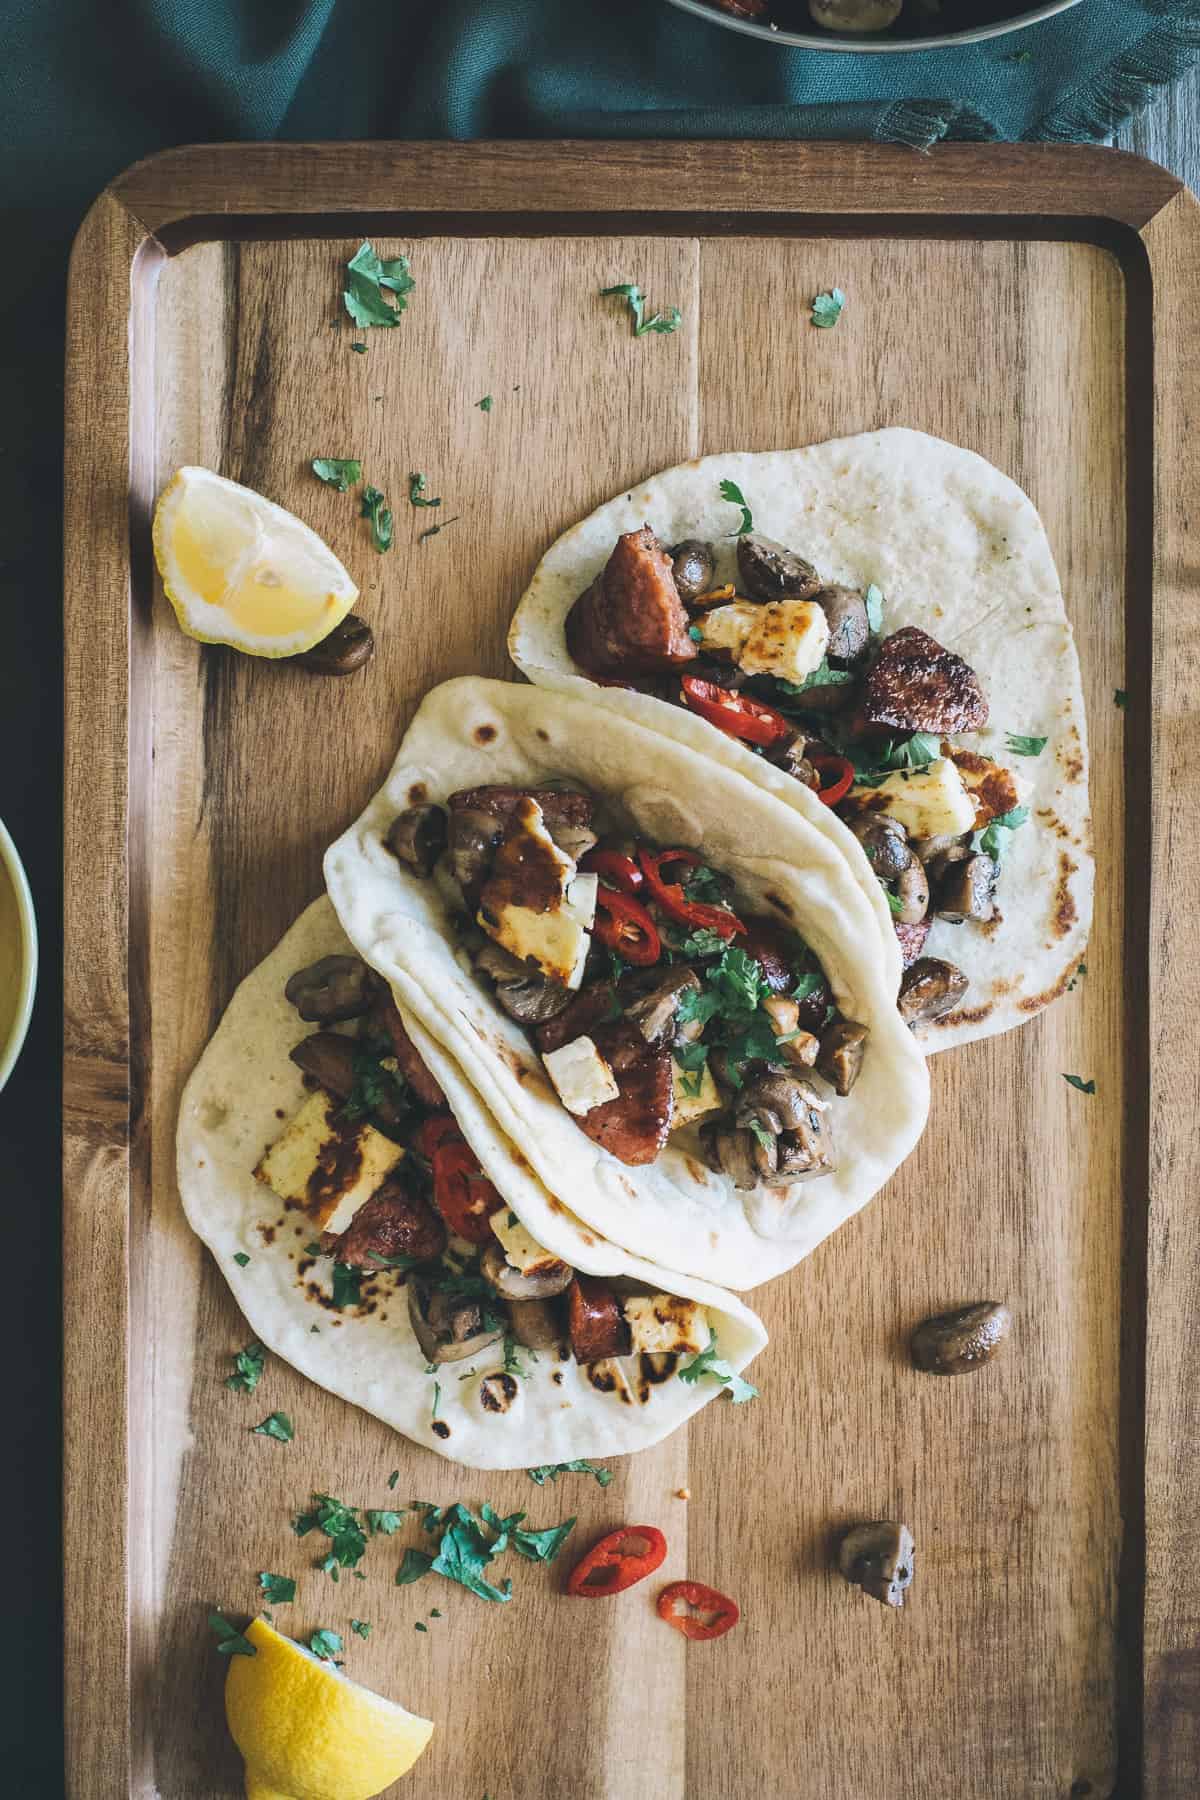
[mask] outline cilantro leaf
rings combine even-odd
[[[722,954],[727,941],[721,934],[711,927],[704,927],[680,941],[676,947],[682,956],[689,959],[701,959]]]
[[[484,413],[489,413],[493,407],[493,398],[489,393],[475,403],[476,407]]]
[[[1120,709],[1125,709],[1127,704],[1127,691],[1119,688],[1114,690],[1114,704]]]
[[[313,1494],[314,1511],[297,1515],[291,1528],[298,1537],[318,1528],[329,1538],[331,1547],[327,1555],[315,1565],[337,1580],[338,1568],[355,1568],[366,1550],[366,1538],[357,1508],[346,1504],[327,1494]]]
[[[372,1627],[369,1622],[351,1618],[351,1629],[358,1635],[365,1640],[369,1637]]]
[[[424,1551],[412,1547],[405,1550],[402,1562],[395,1578],[395,1585],[408,1585],[429,1573],[433,1565],[434,1558]]]
[[[978,838],[978,849],[989,855],[999,867],[1007,840],[1000,837],[1000,831],[1012,832],[1024,824],[1029,816],[1029,809],[1024,806],[1018,806],[992,820]]]
[[[419,472],[409,472],[409,496],[410,504],[414,507],[436,508],[442,505],[442,497],[430,498],[426,497],[427,482],[424,474]]]
[[[314,1240],[304,1246],[304,1254],[311,1256],[318,1257],[324,1254],[319,1240]]]
[[[358,459],[316,458],[311,461],[312,472],[324,483],[333,486],[339,493],[346,493],[352,484],[357,484],[362,478],[362,465]]]
[[[701,628],[697,625],[688,626],[688,635],[694,643],[701,643],[703,639],[703,633]]]
[[[378,1533],[391,1536],[400,1528],[404,1515],[403,1511],[369,1509],[365,1514],[368,1530],[372,1536]]]
[[[358,1040],[355,1045],[352,1062],[354,1082],[351,1092],[341,1107],[342,1115],[351,1120],[376,1115],[384,1106],[403,1116],[411,1111],[411,1097],[407,1085],[397,1069],[389,1066],[394,1060],[390,1055],[390,1046],[379,1045],[377,1049],[374,1042]]]
[[[233,1253],[233,1259],[239,1266],[244,1268],[251,1260],[250,1256],[246,1253],[242,1252]]]
[[[393,513],[387,506],[382,491],[369,485],[363,488],[360,516],[370,519],[373,546],[381,554],[390,549],[393,541],[394,527]]]
[[[258,1583],[265,1599],[276,1605],[290,1603],[294,1600],[296,1588],[295,1579],[264,1571],[258,1574]]]
[[[398,1482],[399,1476],[399,1470],[394,1468],[389,1477],[387,1483],[389,1490],[394,1490]]]
[[[672,1050],[673,1060],[683,1072],[680,1085],[685,1095],[690,1098],[698,1098],[703,1089],[704,1075],[707,1068],[708,1046],[698,1042],[683,1042]]]
[[[741,508],[742,518],[736,532],[730,535],[741,536],[753,531],[753,519],[751,511],[740,488],[732,480],[722,479],[719,485],[719,491],[722,498],[729,503]]]
[[[354,353],[365,354],[367,351],[367,346],[365,342],[356,341],[351,343],[350,348]]]
[[[324,1660],[332,1661],[345,1649],[342,1637],[334,1631],[326,1628],[317,1628],[310,1637],[309,1647],[315,1655]]]
[[[1087,1095],[1094,1095],[1096,1091],[1096,1083],[1094,1079],[1086,1080],[1075,1074],[1064,1073],[1063,1078],[1070,1086]]]
[[[650,319],[645,318],[645,303],[643,291],[637,283],[622,283],[599,290],[602,297],[619,296],[626,300],[631,314],[634,337],[640,337],[648,333],[667,334],[675,332],[683,321],[679,308],[671,307],[664,313],[655,313]]]
[[[506,1333],[504,1339],[504,1348],[503,1367],[505,1372],[521,1378],[528,1378],[528,1370],[520,1359],[518,1342],[510,1333]],[[531,1350],[527,1353],[536,1361],[536,1353]]]
[[[265,1353],[262,1345],[255,1341],[234,1354],[234,1373],[226,1378],[225,1385],[232,1390],[253,1394],[262,1376],[265,1362]]]
[[[257,1649],[223,1617],[221,1613],[214,1611],[208,1615],[208,1624],[218,1638],[217,1648],[219,1653],[225,1655],[241,1655],[252,1656],[257,1654]]]
[[[394,327],[407,305],[406,295],[416,286],[409,272],[408,258],[402,256],[387,260],[381,259],[368,240],[364,242],[346,266],[346,286],[342,294],[345,308],[354,323],[362,327]],[[386,298],[387,292],[394,296],[394,301]]]
[[[882,633],[884,606],[884,597],[878,586],[871,582],[865,590],[864,599],[869,628],[872,635],[878,636]]]
[[[461,515],[454,515],[446,519],[432,525],[418,534],[418,542],[422,543],[438,535],[451,524],[458,521]]]
[[[837,324],[845,304],[845,295],[839,288],[835,287],[828,291],[817,295],[811,302],[810,324],[822,329],[831,329]]]
[[[1036,757],[1041,754],[1049,740],[1046,736],[1025,736],[1008,733],[1006,737],[1007,748],[1010,753],[1025,757]]]
[[[433,1386],[433,1397],[431,1415],[431,1420],[437,1420],[441,1396],[441,1390],[440,1383],[435,1380]]]
[[[899,916],[904,910],[904,904],[899,897],[881,882],[884,888],[884,892],[890,911],[894,917]]]
[[[1086,975],[1088,971],[1086,961],[1081,961],[1078,965],[1074,974],[1069,981],[1067,991],[1069,992],[1074,990],[1078,980]]]
[[[361,1302],[361,1287],[363,1272],[361,1268],[341,1263],[336,1261],[333,1266],[332,1295],[332,1304],[337,1311],[345,1310],[349,1306],[358,1307]]]
[[[428,1627],[423,1621],[417,1621],[414,1625],[414,1630],[424,1633],[428,1633]]]
[[[434,1572],[441,1573],[483,1598],[496,1603],[507,1603],[511,1598],[511,1580],[507,1578],[499,1588],[485,1580],[483,1572],[492,1558],[503,1545],[503,1538],[494,1546],[488,1542],[481,1529],[464,1507],[458,1506],[453,1510],[466,1518],[457,1518],[447,1524],[442,1536],[437,1555],[430,1566]]]
[[[577,1521],[573,1516],[559,1526],[538,1530],[527,1530],[519,1526],[514,1526],[511,1533],[512,1548],[525,1559],[548,1563],[556,1559]]]
[[[294,1436],[294,1428],[288,1416],[280,1411],[275,1411],[257,1426],[250,1428],[253,1434],[265,1435],[281,1442],[291,1442]]]
[[[543,1465],[526,1469],[527,1476],[538,1486],[544,1486],[548,1481],[556,1482],[560,1474],[574,1472],[593,1476],[602,1488],[607,1487],[614,1477],[610,1470],[584,1459],[574,1459],[569,1461],[548,1465]]]
[[[720,1357],[717,1336],[715,1332],[707,1346],[691,1362],[679,1370],[679,1378],[691,1385],[705,1376],[710,1376],[728,1389],[731,1400],[737,1405],[758,1396],[758,1390],[735,1373],[729,1363]]]

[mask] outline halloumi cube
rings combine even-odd
[[[632,1351],[651,1354],[697,1354],[709,1345],[711,1332],[706,1309],[697,1302],[660,1293],[651,1295],[634,1295],[624,1299],[623,1312],[630,1330]]]
[[[611,1068],[590,1037],[583,1035],[544,1055],[543,1062],[564,1106],[576,1116],[585,1115],[596,1107],[619,1097],[619,1087]]]
[[[945,835],[957,836],[974,829],[976,813],[975,801],[964,785],[959,769],[949,759],[939,759],[920,768],[895,771],[874,789],[854,788],[851,793],[858,799],[871,798],[873,805],[895,819],[904,826],[910,838],[919,839]]]
[[[574,860],[561,851],[547,831],[540,807],[532,799],[515,814],[490,878],[481,895],[477,921],[483,930],[518,960],[531,961],[548,977],[576,990],[581,982],[590,943],[589,929],[594,921],[598,881],[595,876],[577,874]],[[535,868],[542,878],[549,877],[549,904],[535,909],[520,903],[522,878]]]
[[[284,1201],[301,1206],[318,1230],[340,1233],[347,1229],[359,1207],[367,1200],[405,1154],[403,1149],[364,1120],[349,1120],[343,1114],[340,1101],[322,1089],[311,1094],[255,1168],[254,1175]]]
[[[506,1259],[515,1269],[524,1274],[547,1270],[560,1264],[562,1260],[537,1242],[515,1215],[505,1206],[491,1214],[490,1221],[492,1231],[503,1247]]]
[[[563,903],[555,911],[541,912],[513,904],[501,907],[493,918],[479,912],[478,923],[503,948],[520,961],[532,960],[543,974],[575,991],[581,985],[590,943],[590,935]]]
[[[736,661],[762,608],[751,602],[740,600],[726,605],[716,606],[702,614],[697,621],[701,632],[700,647],[707,650],[727,652]]]
[[[820,666],[829,644],[829,625],[822,608],[813,601],[791,599],[772,603],[755,609],[756,617],[736,659],[740,667],[748,674],[773,676],[798,684]]]
[[[674,1097],[673,1128],[685,1125],[719,1110],[722,1105],[721,1095],[706,1061],[699,1070],[689,1071],[683,1068],[672,1058],[672,1080]]]

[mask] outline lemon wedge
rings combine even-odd
[[[370,1800],[411,1768],[428,1744],[434,1724],[346,1678],[330,1664],[256,1618],[244,1633],[257,1653],[231,1657],[225,1688],[226,1717],[232,1735],[244,1759],[247,1800]]]
[[[276,658],[303,653],[327,636],[350,610],[359,592],[347,571],[314,531],[287,511],[253,491],[199,466],[180,467],[157,501],[153,524],[154,552],[165,590],[184,633],[202,642],[225,644],[253,655]]]

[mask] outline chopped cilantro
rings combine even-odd
[[[1075,1074],[1064,1073],[1063,1078],[1070,1086],[1087,1095],[1094,1095],[1096,1091],[1096,1083],[1094,1079],[1086,1080]]]
[[[475,403],[476,407],[484,413],[489,413],[493,407],[493,398],[489,393]]]
[[[895,918],[904,911],[904,904],[897,895],[884,885],[884,892],[890,911]]]
[[[607,1487],[613,1479],[612,1472],[585,1459],[573,1459],[565,1462],[528,1468],[526,1472],[530,1479],[538,1486],[544,1486],[548,1481],[556,1482],[560,1474],[569,1472],[592,1475],[601,1487]]]
[[[698,643],[702,642],[703,636],[701,628],[694,624],[688,627],[688,635],[694,642]]]
[[[419,472],[409,472],[409,498],[411,506],[419,508],[436,508],[442,505],[442,497],[430,498],[426,497],[427,483],[425,475]]]
[[[685,873],[683,883],[686,898],[693,902],[724,904],[727,896],[727,885],[719,874],[707,864],[697,864]]]
[[[431,1568],[435,1572],[443,1574],[483,1598],[496,1603],[507,1603],[511,1598],[511,1580],[507,1579],[498,1587],[486,1581],[483,1572],[494,1555],[505,1547],[506,1537],[504,1533],[492,1543],[487,1538],[481,1525],[464,1505],[458,1504],[452,1508]]]
[[[830,329],[837,325],[845,304],[845,295],[839,288],[835,287],[828,291],[818,294],[811,302],[810,324],[822,329]]]
[[[295,1516],[292,1527],[295,1534],[301,1537],[318,1528],[330,1539],[331,1547],[329,1553],[315,1565],[338,1580],[338,1568],[355,1568],[366,1549],[366,1538],[357,1508],[346,1504],[326,1494],[313,1494],[314,1511]]]
[[[829,663],[827,657],[823,657],[819,665],[807,675],[802,683],[797,685],[785,680],[780,679],[777,685],[792,697],[801,697],[808,689],[845,685],[854,681],[855,677],[852,671],[832,668]]]
[[[251,1259],[247,1253],[241,1252],[233,1253],[233,1260],[241,1267],[245,1267]]]
[[[678,308],[670,306],[665,313],[655,313],[648,320],[645,316],[645,296],[637,283],[620,283],[600,290],[601,297],[620,296],[626,300],[630,311],[634,337],[640,337],[648,333],[667,334],[675,332],[682,322],[682,316]]]
[[[518,1342],[510,1333],[506,1333],[504,1340],[504,1353],[503,1366],[505,1372],[520,1378],[528,1378],[528,1370],[520,1359]],[[535,1352],[529,1350],[528,1354],[536,1360]]]
[[[1074,974],[1068,982],[1068,992],[1073,991],[1078,980],[1088,973],[1086,962],[1080,961]]]
[[[433,1398],[431,1414],[431,1420],[437,1420],[441,1396],[441,1390],[440,1383],[435,1380],[433,1386]]]
[[[361,1268],[341,1263],[336,1261],[333,1266],[332,1301],[334,1308],[339,1311],[345,1310],[348,1306],[358,1307],[361,1303],[361,1287],[363,1272]]]
[[[402,1562],[395,1578],[395,1585],[408,1585],[428,1574],[433,1564],[433,1557],[423,1551],[413,1548],[409,1548],[405,1550]]]
[[[1125,709],[1127,702],[1127,691],[1119,688],[1114,690],[1114,704],[1120,709]]]
[[[1044,736],[1025,736],[1008,733],[1006,737],[1006,745],[1009,753],[1025,757],[1036,757],[1040,755],[1049,740]]]
[[[698,1098],[703,1090],[704,1076],[707,1068],[708,1046],[701,1043],[681,1043],[672,1050],[673,1059],[683,1072],[680,1083],[683,1093],[690,1098]]]
[[[721,498],[733,505],[740,507],[742,515],[737,531],[730,535],[741,536],[753,531],[753,519],[751,511],[740,488],[732,480],[722,479],[719,485]]]
[[[935,734],[919,732],[897,742],[889,742],[882,751],[876,751],[871,757],[871,768],[856,768],[856,779],[859,786],[877,786],[893,772],[921,768],[941,758],[941,739]]]
[[[343,1116],[351,1120],[376,1115],[383,1106],[404,1115],[410,1110],[410,1098],[406,1085],[399,1073],[387,1066],[383,1059],[390,1054],[390,1047],[379,1040],[359,1040],[355,1043],[352,1062],[354,1081],[351,1091],[341,1109]]]
[[[258,1583],[265,1599],[276,1605],[291,1603],[295,1598],[296,1584],[295,1579],[264,1571],[258,1574]]]
[[[870,632],[876,637],[882,633],[884,605],[884,597],[879,587],[872,582],[865,590],[864,600]]]
[[[774,1142],[771,1132],[764,1126],[756,1115],[751,1115],[748,1120],[748,1128],[761,1148],[770,1156],[774,1146]]]
[[[324,1660],[334,1661],[344,1649],[344,1642],[341,1636],[333,1630],[318,1627],[309,1639],[309,1647],[315,1655]]]
[[[369,241],[365,241],[346,266],[346,287],[343,293],[344,309],[359,327],[394,327],[407,305],[407,295],[416,285],[410,274],[408,259],[402,255],[393,259],[381,260]]]
[[[526,1530],[516,1525],[511,1529],[511,1546],[525,1559],[549,1563],[556,1559],[577,1521],[572,1517],[559,1526],[540,1530]]]
[[[304,1254],[312,1256],[319,1256],[323,1254],[322,1247],[319,1241],[315,1240],[304,1246]]]
[[[394,1468],[389,1477],[387,1483],[389,1490],[394,1490],[398,1482],[399,1476],[399,1470]]]
[[[691,1362],[679,1370],[679,1378],[688,1383],[694,1383],[705,1376],[710,1376],[728,1389],[731,1400],[735,1403],[743,1403],[758,1396],[758,1390],[735,1373],[728,1362],[720,1358],[717,1335],[714,1333],[707,1347],[698,1354]]]
[[[418,542],[422,543],[437,535],[451,524],[458,521],[460,515],[454,515],[449,518],[432,525],[418,534]]]
[[[795,987],[791,991],[790,998],[800,1001],[807,999],[822,989],[824,985],[824,979],[819,973],[809,972],[800,976]]]
[[[314,458],[311,463],[312,472],[324,483],[333,486],[339,493],[346,493],[352,484],[356,484],[362,479],[362,465],[358,459],[322,458]]]
[[[234,1373],[226,1378],[225,1385],[230,1389],[253,1394],[263,1374],[265,1359],[265,1353],[261,1343],[253,1342],[234,1355]]]
[[[516,1214],[510,1210],[507,1216],[507,1223],[509,1228],[513,1228],[518,1224],[518,1220]]]
[[[257,1649],[218,1612],[214,1611],[208,1615],[208,1624],[218,1638],[217,1650],[220,1654],[229,1656],[234,1655],[252,1656],[257,1654]]]
[[[372,1627],[370,1623],[362,1620],[351,1618],[351,1629],[358,1635],[365,1640],[369,1637]]]
[[[701,959],[722,954],[727,941],[721,934],[711,927],[704,927],[680,941],[676,947],[681,955],[687,958]]]
[[[607,952],[609,965],[609,972],[608,979],[614,986],[619,982],[628,969],[629,965],[625,959],[613,948],[608,948]]]
[[[350,344],[350,348],[354,353],[365,354],[367,350],[367,346],[365,342],[355,341]]]
[[[438,1608],[435,1607],[430,1610],[429,1617],[435,1619],[440,1619],[443,1615]]]
[[[274,1411],[262,1423],[250,1429],[253,1434],[265,1435],[281,1442],[291,1442],[294,1436],[294,1428],[288,1416],[280,1411]]]
[[[428,1633],[428,1627],[423,1621],[417,1621],[414,1625],[414,1630],[424,1633]]]
[[[363,488],[360,516],[368,518],[371,526],[372,541],[377,551],[382,554],[390,549],[393,541],[394,523],[392,511],[386,506],[385,497],[381,490],[369,485]]]
[[[992,858],[999,867],[1008,840],[1000,838],[1000,831],[1012,832],[1024,824],[1029,816],[1029,809],[1024,806],[1018,806],[992,820],[979,836],[977,848]]]
[[[392,1535],[400,1528],[404,1515],[403,1511],[368,1509],[365,1514],[368,1530],[372,1536],[377,1533]]]

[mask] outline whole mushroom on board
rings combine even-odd
[[[1008,1335],[1011,1325],[1011,1312],[1002,1302],[985,1301],[926,1318],[914,1332],[910,1343],[914,1365],[922,1371],[943,1376],[959,1375],[978,1369],[993,1358]]]
[[[896,1521],[874,1521],[853,1527],[843,1537],[839,1546],[838,1567],[846,1581],[861,1588],[863,1592],[889,1606],[898,1608],[903,1606],[905,1593],[913,1577],[914,1541],[908,1527]]]

